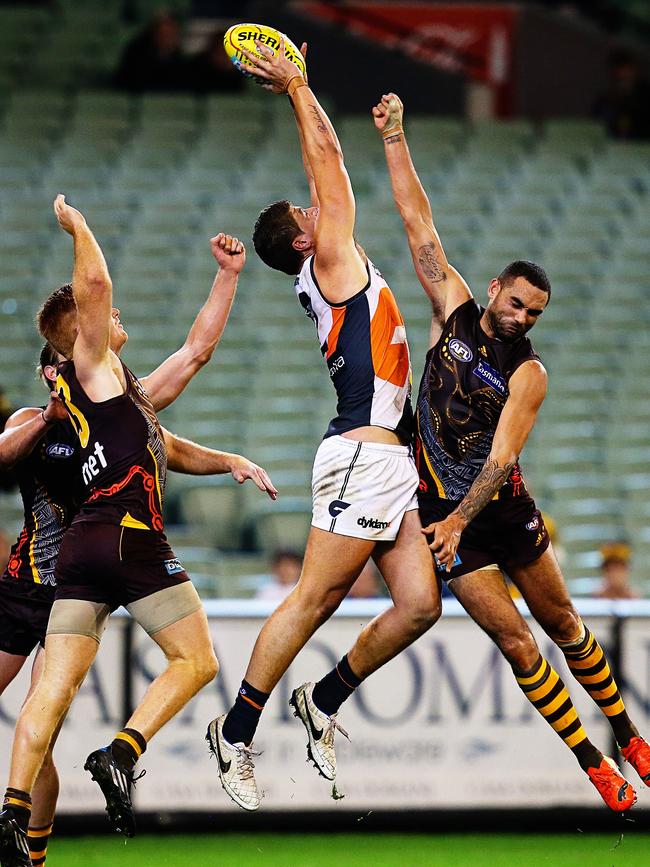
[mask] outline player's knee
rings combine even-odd
[[[185,679],[190,682],[193,687],[198,690],[209,683],[217,676],[219,668],[217,659],[213,651],[202,649],[201,650],[170,662],[179,664],[183,667],[179,670],[184,673]]]
[[[332,616],[339,606],[341,601],[340,595],[336,594],[328,594],[315,606],[315,619],[318,624],[323,624]]]
[[[214,680],[218,674],[219,670],[219,664],[216,656],[213,651],[211,654],[203,655],[195,664],[196,678],[201,688]]]
[[[336,611],[345,595],[345,590],[336,588],[325,591],[312,599],[312,606],[314,621],[318,626],[325,623]]]
[[[558,611],[555,615],[551,624],[548,624],[546,628],[549,635],[555,642],[561,643],[565,643],[573,641],[580,637],[582,626],[580,618],[573,606],[569,606]]]
[[[528,630],[522,630],[504,634],[497,637],[497,643],[503,655],[510,664],[519,671],[526,671],[534,665],[539,656],[539,649],[533,636]]]
[[[441,614],[441,603],[439,594],[437,592],[424,595],[412,600],[409,609],[409,616],[412,631],[417,635],[421,635],[433,626],[437,621]]]
[[[313,588],[307,591],[299,586],[293,593],[297,593],[297,604],[302,613],[307,615],[318,626],[326,622],[338,608],[345,595],[347,588]]]

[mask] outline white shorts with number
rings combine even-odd
[[[322,442],[315,457],[312,481],[313,511],[312,526],[329,532],[374,541],[392,541],[396,539],[405,512],[417,509],[416,491],[420,480],[410,449],[406,446],[354,441],[342,436],[332,436]]]

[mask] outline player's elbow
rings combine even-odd
[[[413,233],[418,229],[422,222],[420,210],[410,197],[397,195],[395,198],[395,203],[405,228],[409,233]]]
[[[77,296],[84,292],[96,299],[101,296],[104,297],[112,293],[112,282],[109,276],[105,273],[101,271],[92,271],[84,275],[82,286],[75,285],[73,281],[73,288]]]
[[[341,170],[344,170],[344,158],[343,153],[339,145],[329,136],[319,139],[310,158],[312,169],[317,171],[319,166],[330,166],[338,162]]]
[[[186,371],[191,377],[212,359],[218,340],[202,340],[192,339],[185,343],[180,352],[184,357]]]
[[[196,347],[192,355],[192,363],[197,371],[210,362],[214,352],[216,344],[214,342],[203,346]]]

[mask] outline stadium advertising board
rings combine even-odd
[[[345,614],[332,619],[304,649],[268,703],[255,745],[263,754],[257,761],[257,778],[265,794],[263,810],[338,809],[467,808],[523,806],[600,806],[598,795],[580,771],[572,755],[524,699],[500,653],[467,617],[455,615],[455,603],[447,603],[448,616],[411,648],[371,678],[342,709],[341,720],[352,740],[337,735],[339,763],[337,788],[345,800],[333,801],[330,787],[307,762],[303,730],[287,705],[291,689],[305,680],[318,678],[338,660],[376,608],[375,603],[360,602],[346,605]],[[205,690],[151,744],[142,763],[149,773],[135,791],[138,810],[169,812],[182,802],[187,810],[216,812],[236,809],[222,791],[203,737],[209,720],[227,709],[235,695],[267,606],[239,604],[240,617],[232,603],[209,620],[221,667],[220,677]],[[88,752],[108,742],[122,724],[124,619],[113,617],[95,665],[65,725],[56,752],[62,780],[61,812],[102,812],[101,798],[81,768]],[[650,642],[647,637],[647,619],[625,623],[623,648],[631,712],[642,727],[650,725]],[[610,730],[593,704],[570,676],[557,649],[536,629],[540,645],[569,687],[591,737],[602,750],[609,751]],[[137,700],[164,663],[159,649],[137,628],[133,648],[133,697]],[[0,727],[3,745],[0,767],[6,775],[13,720],[25,690],[25,679],[11,687],[0,704]],[[614,621],[607,616],[590,616],[590,625],[606,643]]]
[[[514,43],[519,11],[513,4],[495,3],[455,3],[352,2],[344,4],[309,3],[308,8],[312,14],[334,23],[345,25],[351,32],[402,50],[413,58],[451,72],[460,72],[472,79],[490,85],[496,93],[498,114],[506,117],[512,109],[514,67],[513,62]]]

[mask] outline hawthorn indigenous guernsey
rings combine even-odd
[[[73,523],[95,522],[158,532],[163,532],[162,501],[166,478],[167,457],[161,428],[147,394],[131,371],[122,363],[127,386],[125,393],[98,403],[90,401],[77,379],[73,362],[67,361],[59,365],[56,386],[77,431],[80,447],[82,477],[86,492],[86,497]]]
[[[423,525],[442,520],[453,511],[467,494],[489,456],[498,421],[509,394],[509,379],[524,362],[539,359],[527,337],[522,337],[510,343],[489,337],[481,328],[480,321],[484,309],[470,299],[452,313],[445,324],[440,339],[427,355],[417,406],[416,458],[420,479],[418,496]],[[456,564],[450,573],[443,572],[443,577],[452,578],[496,563],[507,571],[508,565],[523,565],[538,558],[548,546],[549,538],[541,515],[528,491],[517,463],[495,497],[463,531]]]
[[[57,388],[76,429],[80,448],[81,474],[85,489],[85,498],[62,543],[56,571],[57,586],[56,601],[47,632],[87,634],[99,641],[109,612],[122,605],[126,606],[146,630],[152,634],[200,607],[200,600],[189,582],[189,577],[169,546],[163,531],[162,511],[167,459],[162,430],[146,393],[135,376],[122,364],[126,385],[125,393],[101,402],[91,401],[77,379],[73,362],[67,360],[58,367]],[[94,607],[78,619],[75,612],[58,606],[59,600],[82,600]],[[184,584],[173,599],[166,593],[163,604],[156,596],[159,592]]]
[[[299,301],[316,326],[319,343],[337,394],[337,415],[331,422],[315,458],[313,477],[313,526],[330,532],[378,541],[395,540],[405,511],[416,508],[417,474],[409,446],[357,441],[342,435],[359,428],[375,426],[394,431],[404,443],[412,442],[413,416],[410,398],[412,375],[404,321],[391,290],[371,261],[367,261],[367,285],[346,302],[331,303],[323,296],[314,272],[314,257],[310,255],[305,261],[294,285]]]
[[[68,421],[62,421],[49,426],[34,450],[17,465],[17,474],[24,510],[24,524],[17,541],[12,548],[8,564],[0,580],[0,651],[27,657],[37,643],[43,645],[50,611],[55,595],[55,564],[62,538],[78,507],[82,496],[80,480],[79,443],[75,431]]]

